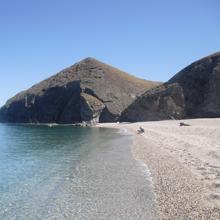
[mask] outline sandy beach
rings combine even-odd
[[[158,219],[220,219],[220,119],[193,119],[191,120],[175,120],[151,122],[127,123],[110,123],[96,125],[102,127],[108,127],[121,129],[125,129],[133,134],[133,153],[135,158],[143,161],[151,173],[158,211]],[[145,133],[138,135],[136,131],[140,126],[145,129]],[[179,126],[180,122],[185,122],[191,126]]]

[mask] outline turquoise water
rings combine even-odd
[[[30,219],[142,219],[154,219],[155,214],[154,207],[154,196],[151,189],[151,184],[149,176],[144,167],[140,162],[133,159],[131,152],[132,137],[128,135],[122,135],[117,130],[100,128],[82,128],[70,126],[56,126],[51,128],[46,126],[22,125],[0,124],[0,219],[19,219],[23,220]]]

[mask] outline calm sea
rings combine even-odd
[[[70,126],[56,126],[51,128],[46,126],[0,124],[0,220],[17,219],[22,220],[41,219],[66,219],[81,220],[92,219],[96,220],[103,219],[118,219],[123,220],[154,219],[155,214],[154,199],[148,174],[141,162],[134,160],[131,153],[132,137],[118,132],[117,130],[100,128],[82,128]]]

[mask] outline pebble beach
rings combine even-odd
[[[108,127],[126,130],[133,134],[133,146],[132,150],[135,158],[144,162],[151,174],[157,207],[158,219],[220,219],[220,119],[190,119],[188,120],[174,120],[151,122],[125,123],[110,123],[96,125],[100,127]],[[146,131],[142,134],[136,134],[140,126]],[[191,126],[180,126],[181,121]]]

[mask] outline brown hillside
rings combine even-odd
[[[98,121],[116,121],[124,109],[133,102],[135,98],[147,90],[159,84],[160,83],[145,80],[137,78],[118,69],[92,58],[87,58],[83,60],[47,79],[35,85],[29,89],[18,94],[7,102],[0,112],[0,121],[19,122],[66,123],[72,123],[84,121],[82,111],[85,113],[84,109],[85,105],[81,103],[86,97],[85,95],[82,100],[81,94],[87,94],[95,98],[103,103],[104,107],[98,116],[93,120]]]

